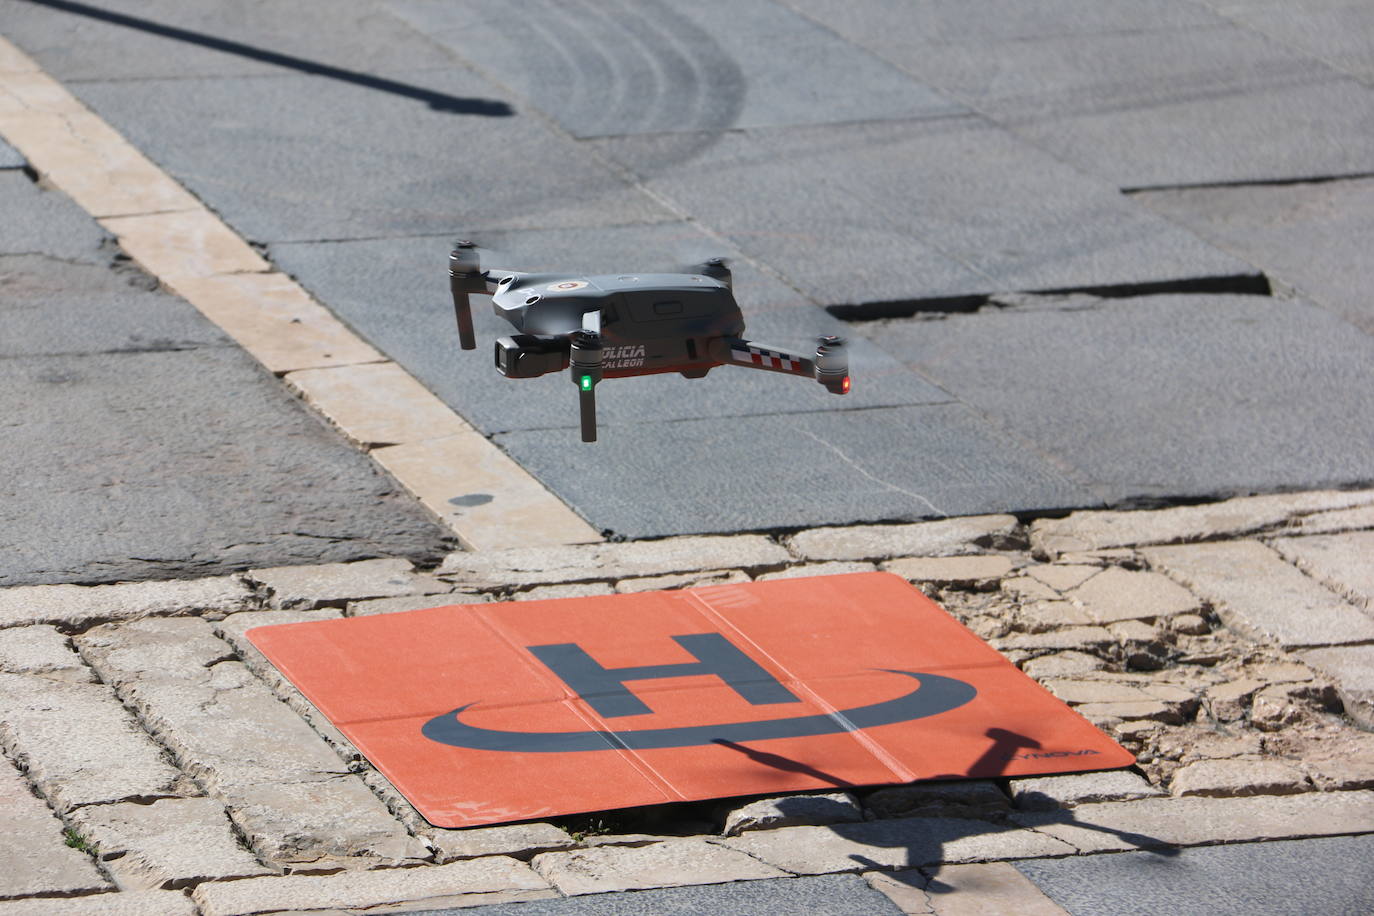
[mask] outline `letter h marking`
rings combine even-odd
[[[798,698],[761,666],[718,632],[675,636],[671,638],[695,658],[695,662],[613,668],[603,667],[575,643],[555,644],[526,647],[530,652],[557,675],[600,715],[610,717],[645,714],[653,711],[624,686],[627,681],[709,674],[716,675],[751,705],[801,702]]]

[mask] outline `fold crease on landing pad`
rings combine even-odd
[[[436,827],[462,827],[667,802],[947,778],[1018,776],[1122,767],[1134,763],[1133,756],[1055,698],[905,581],[888,573],[861,573],[625,595],[441,607],[393,614],[268,626],[248,630],[248,637]]]

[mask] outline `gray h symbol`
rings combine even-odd
[[[671,637],[674,641],[696,658],[696,662],[627,667],[608,669],[599,664],[575,643],[555,644],[527,647],[529,651],[563,680],[600,715],[612,717],[651,713],[651,709],[625,687],[626,681],[708,674],[716,675],[752,705],[800,702],[798,698],[757,663],[719,633],[703,633]]]

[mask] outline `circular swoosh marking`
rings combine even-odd
[[[616,749],[653,749],[704,745],[722,741],[739,742],[833,734],[898,723],[940,714],[968,703],[978,691],[968,683],[952,678],[928,673],[888,671],[918,680],[918,689],[895,699],[828,714],[684,727],[624,731],[522,732],[486,729],[463,723],[461,715],[472,703],[428,720],[422,727],[422,734],[431,740],[451,746],[483,750],[529,752],[565,752]]]

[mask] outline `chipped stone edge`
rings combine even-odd
[[[1027,526],[1027,534],[1032,554],[1044,560],[1059,561],[1067,555],[1147,547],[1178,545],[1242,539],[1268,539],[1299,534],[1302,520],[1367,506],[1374,502],[1374,488],[1353,487],[1348,489],[1320,489],[1238,495],[1196,504],[1181,504],[1152,509],[1109,508],[1076,510],[1062,517],[1034,519]],[[1091,544],[1081,539],[1070,528],[1075,516],[1088,520],[1112,516],[1144,515],[1196,509],[1225,508],[1244,510],[1258,503],[1262,506],[1286,498],[1298,503],[1278,518],[1262,509],[1255,510],[1253,518],[1227,529],[1209,534],[1180,534],[1164,537],[1121,538],[1106,544]],[[1320,495],[1336,496],[1347,493],[1348,500],[1344,506],[1302,505],[1304,497],[1315,499]],[[1360,530],[1357,524],[1346,530]]]

